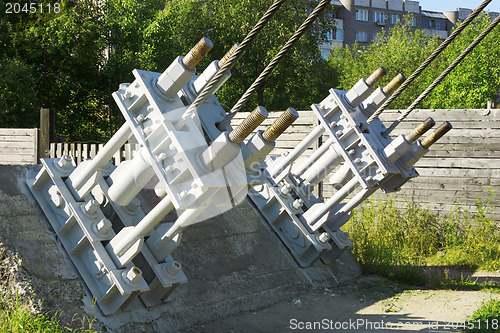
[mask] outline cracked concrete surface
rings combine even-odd
[[[360,267],[348,251],[335,263],[327,266],[319,263],[307,269],[300,269],[277,238],[261,220],[249,205],[244,203],[225,213],[209,220],[192,226],[185,231],[182,244],[173,254],[175,259],[182,263],[190,282],[178,287],[167,303],[148,309],[138,303],[134,304],[136,309],[104,317],[93,302],[92,298],[52,230],[48,222],[24,183],[26,176],[37,172],[38,166],[12,166],[0,165],[0,240],[9,255],[2,260],[2,274],[10,275],[9,283],[2,283],[2,290],[24,290],[37,300],[43,300],[43,310],[60,311],[62,321],[70,322],[75,314],[93,319],[96,326],[108,332],[163,332],[182,331],[192,326],[210,322],[221,318],[268,307],[320,288],[329,288],[353,279],[360,275]],[[151,193],[146,191],[143,195],[143,205],[154,205]]]

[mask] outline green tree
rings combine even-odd
[[[423,106],[427,108],[448,108],[452,109],[465,108],[485,108],[488,100],[497,98],[500,92],[500,45],[498,41],[500,40],[500,28],[497,26],[434,90],[423,103]],[[489,15],[484,14],[480,16],[463,31],[457,38],[443,53],[443,60],[440,64],[439,73],[451,64],[466,48],[492,21]]]
[[[349,90],[361,77],[367,78],[378,66],[382,66],[389,72],[379,84],[383,86],[399,73],[403,73],[407,77],[426,59],[439,44],[439,40],[435,37],[426,36],[421,30],[413,30],[411,26],[411,17],[407,16],[401,23],[396,25],[387,32],[379,33],[373,43],[366,46],[362,46],[356,43],[354,45],[335,49],[327,60],[330,66],[339,72],[339,89]],[[390,108],[405,108],[425,89],[430,76],[434,75],[438,60],[433,63],[391,104]]]
[[[240,43],[272,3],[272,0],[253,1],[247,0],[232,0],[182,1],[167,1],[165,8],[145,31],[145,41],[142,57],[143,62],[149,70],[163,71],[167,67],[166,59],[173,60],[176,55],[185,53],[203,36],[209,37],[214,42],[214,48],[197,68],[202,69],[212,61],[220,58],[236,43]],[[264,86],[255,95],[246,107],[247,111],[260,104],[271,110],[278,110],[292,106],[300,108],[306,107],[325,96],[335,79],[335,74],[320,57],[319,43],[324,40],[327,31],[333,29],[332,20],[327,19],[327,15],[323,15],[310,31],[306,32],[290,53],[275,70]],[[232,76],[216,95],[225,109],[229,110],[271,60],[305,18],[311,5],[310,1],[286,2],[255,40],[232,70]]]
[[[0,63],[0,128],[10,128],[17,127],[30,128],[38,126],[38,114],[40,106],[36,94],[35,87],[34,72],[31,67],[27,65],[21,60],[15,58],[13,59],[3,59]]]
[[[434,51],[441,41],[435,36],[427,36],[420,30],[412,31],[407,17],[404,22],[395,26],[386,33],[378,34],[374,42],[366,46],[355,45],[335,50],[327,61],[339,74],[340,89],[348,89],[361,77],[367,77],[377,66],[384,66],[389,72],[380,85],[385,84],[400,71],[408,77]],[[482,43],[458,65],[436,89],[421,102],[420,108],[484,108],[488,100],[497,96],[500,90],[500,45],[498,41],[500,37],[500,30],[498,26]],[[409,106],[439,75],[479,34],[492,21],[488,15],[481,15],[466,28],[402,94],[388,107],[398,109],[403,109]]]

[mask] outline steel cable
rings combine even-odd
[[[208,96],[212,94],[220,81],[224,76],[236,63],[241,57],[247,48],[253,41],[259,32],[260,32],[273,16],[280,8],[286,0],[276,0],[269,8],[240,44],[234,52],[207,84],[182,116],[183,120],[176,124],[178,128],[183,126],[185,120],[192,116],[196,110]]]
[[[218,125],[219,130],[224,130],[236,113],[240,111],[243,106],[248,102],[251,97],[266,81],[271,73],[282,59],[291,49],[304,33],[312,24],[325,8],[332,2],[327,0],[322,0],[290,38],[287,42],[252,84],[224,118]]]
[[[416,106],[433,90],[436,86],[440,84],[445,77],[469,54],[500,22],[500,15],[468,46],[454,61],[453,61],[427,89],[410,105],[404,113],[399,116],[383,134],[386,138],[394,128],[411,113]]]
[[[362,126],[362,130],[366,129],[366,127],[372,123],[386,108],[389,104],[401,94],[401,92],[405,90],[423,71],[459,34],[463,31],[492,0],[485,0],[449,35],[436,49],[410,76],[377,110],[368,119],[366,124]]]

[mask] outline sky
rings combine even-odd
[[[456,8],[465,8],[474,9],[478,7],[484,0],[418,0],[422,9],[422,10],[426,10],[442,12],[456,10]],[[486,10],[497,12],[500,12],[500,0],[492,0],[485,9]]]

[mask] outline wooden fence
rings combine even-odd
[[[56,158],[61,157],[64,155],[69,155],[74,159],[77,165],[83,161],[94,157],[103,145],[103,144],[72,143],[71,143],[50,143],[50,158]],[[118,165],[123,161],[132,159],[135,155],[135,152],[138,150],[139,144],[131,144],[127,143],[118,151],[113,156],[113,161],[114,165]]]
[[[36,129],[0,129],[0,164],[34,164],[38,163],[38,150],[39,130],[35,128]]]
[[[421,176],[414,179],[404,185],[401,191],[390,195],[398,204],[403,205],[410,201],[419,202],[435,212],[450,212],[455,206],[468,207],[471,211],[475,211],[478,198],[483,203],[492,200],[494,219],[500,221],[500,202],[493,194],[500,192],[500,109],[490,110],[416,110],[401,124],[393,131],[392,135],[405,134],[430,115],[438,124],[448,119],[455,128],[430,148],[430,153],[417,163],[416,167]],[[27,130],[0,130],[0,163],[18,164],[23,163],[36,163],[36,150],[38,137],[36,128]],[[312,129],[312,124],[316,122],[311,111],[299,111],[300,117],[276,142],[276,147],[270,155],[279,155],[288,151],[297,145]],[[50,157],[59,157],[64,154],[73,156],[77,163],[96,155],[100,145],[94,144],[59,144],[51,143],[50,148]],[[114,163],[118,164],[133,157],[136,145],[127,143],[114,157]],[[399,111],[389,110],[381,114],[381,118],[387,125],[399,116]],[[329,198],[335,191],[326,181],[319,194]],[[264,129],[277,118],[279,112],[271,112],[269,117],[258,129]],[[247,114],[239,113],[233,120],[232,125],[236,126]],[[304,155],[309,156],[318,146],[319,142],[310,147]],[[384,193],[376,192],[375,198],[388,198]]]

